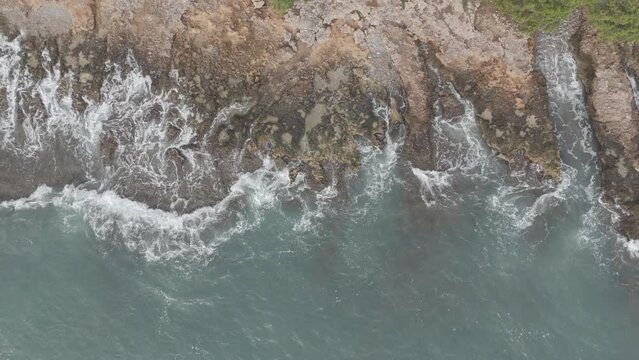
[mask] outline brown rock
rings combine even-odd
[[[599,153],[602,169],[602,183],[606,199],[619,206],[628,213],[622,217],[620,225],[622,233],[632,239],[639,239],[639,207],[635,206],[639,199],[639,110],[636,105],[629,76],[636,76],[632,69],[633,59],[636,59],[636,48],[624,48],[616,44],[603,41],[593,28],[584,23],[581,31],[577,33],[574,42],[577,49],[581,76],[586,86],[587,98],[596,136],[601,146]]]

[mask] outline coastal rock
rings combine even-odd
[[[490,5],[483,2],[469,1],[466,6],[456,1],[406,1],[403,5],[390,1],[379,1],[372,5],[364,1],[334,1],[329,7],[319,3],[299,3],[287,16],[288,23],[296,28],[296,37],[301,43],[312,44],[324,41],[318,36],[327,25],[347,18],[356,12],[362,24],[363,33],[353,33],[357,43],[373,51],[368,55],[371,60],[382,57],[391,50],[389,66],[398,72],[407,97],[409,136],[407,155],[414,164],[427,166],[418,154],[428,151],[422,134],[428,129],[434,99],[431,95],[434,84],[429,84],[428,66],[443,69],[448,73],[446,81],[452,81],[475,105],[476,110],[482,112],[491,105],[495,108],[494,121],[480,121],[482,133],[488,144],[495,149],[515,167],[522,160],[540,165],[545,175],[554,180],[559,179],[560,163],[549,117],[544,78],[534,69],[534,44],[530,38],[521,34]],[[529,128],[522,117],[533,116],[539,120],[537,128]],[[522,130],[529,134],[525,140],[517,136]],[[406,45],[411,38],[418,47]],[[497,138],[498,131],[509,135]],[[376,69],[384,69],[377,64]]]
[[[78,75],[68,80],[74,109],[80,112],[104,96],[101,89],[113,68],[104,68],[107,59],[125,72],[139,67],[149,78],[148,88],[157,93],[163,92],[174,113],[164,113],[152,107],[143,118],[148,122],[168,121],[161,129],[162,139],[172,150],[160,152],[179,169],[165,179],[186,178],[192,168],[185,153],[192,150],[205,154],[216,170],[214,185],[201,186],[196,198],[178,211],[189,211],[219,200],[241,172],[256,170],[265,156],[271,157],[279,164],[300,163],[307,170],[309,183],[319,187],[331,184],[336,172],[355,172],[359,165],[359,143],[364,142],[385,147],[387,132],[397,137],[406,129],[403,155],[415,168],[430,169],[434,164],[429,135],[436,100],[440,100],[445,117],[458,117],[464,109],[451,93],[439,93],[440,84],[449,82],[474,105],[483,138],[514,168],[537,163],[544,177],[555,180],[559,178],[559,157],[552,133],[544,80],[534,68],[534,41],[519,32],[486,3],[478,1],[410,0],[402,3],[389,0],[363,1],[297,2],[284,18],[259,1],[249,0],[144,0],[60,1],[53,3],[42,0],[0,1],[0,28],[10,37],[26,29],[24,43],[31,71],[41,79],[47,75],[40,65],[42,52],[47,49],[53,64],[60,63],[62,72]],[[125,165],[131,129],[107,128],[101,138],[101,166],[116,170]],[[121,177],[111,181],[130,184],[114,186],[115,191],[141,201],[152,199],[150,206],[169,209],[173,201],[156,201],[158,190]],[[184,106],[193,110],[187,114],[179,113]],[[193,139],[181,139],[191,133]]]
[[[63,0],[54,2],[45,0],[0,0],[0,23],[6,32],[17,33],[21,32],[45,38],[51,38],[72,32],[91,30],[95,28],[93,7],[96,0]]]
[[[602,40],[597,34],[596,30],[584,21],[573,41],[580,61],[580,74],[586,86],[587,98],[596,136],[601,146],[599,153],[601,163],[602,183],[607,200],[613,204],[619,206],[624,213],[620,221],[621,233],[632,239],[639,239],[639,208],[636,204],[639,200],[639,119],[636,94],[633,93],[632,82],[636,75],[636,47],[620,45]]]

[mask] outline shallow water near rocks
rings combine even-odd
[[[532,359],[632,359],[639,353],[639,299],[634,291],[633,273],[621,263],[610,212],[600,204],[596,153],[572,59],[561,37],[543,39],[541,68],[548,79],[556,132],[562,156],[562,180],[557,189],[506,182],[506,168],[482,142],[474,122],[474,108],[455,93],[467,111],[457,119],[433,119],[434,146],[439,158],[435,169],[414,169],[401,158],[402,130],[386,134],[387,147],[381,150],[362,143],[363,170],[348,180],[348,196],[338,195],[335,184],[315,194],[304,189],[303,179],[289,184],[287,169],[276,169],[267,157],[261,170],[241,175],[222,205],[183,216],[152,209],[107,191],[71,186],[61,189],[41,188],[28,198],[0,204],[0,359]],[[387,110],[380,106],[377,115],[388,120]]]
[[[105,250],[80,215],[53,207],[13,212],[2,211],[0,239],[0,343],[2,359],[110,359],[117,358],[154,359],[267,358],[472,359],[602,359],[632,358],[638,349],[639,323],[638,298],[620,283],[604,239],[584,244],[579,236],[581,219],[572,217],[548,223],[544,232],[530,239],[500,227],[501,220],[473,201],[448,210],[429,208],[414,199],[412,194],[396,185],[361,220],[342,215],[323,219],[323,235],[290,232],[289,219],[296,214],[269,213],[260,226],[222,244],[208,266],[149,263],[120,249]]]

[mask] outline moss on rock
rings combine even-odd
[[[521,31],[532,32],[536,30],[551,30],[555,27],[572,12],[579,7],[586,9],[590,22],[596,27],[603,38],[614,41],[639,43],[639,3],[635,0],[491,0],[496,7],[518,24]]]
[[[296,0],[271,0],[270,3],[271,7],[275,10],[280,13],[285,13],[291,8],[295,1]]]

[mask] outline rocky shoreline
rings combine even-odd
[[[630,78],[636,76],[636,47],[628,45],[610,43],[599,40],[595,29],[589,25],[586,19],[582,19],[573,36],[573,44],[580,67],[580,77],[585,86],[590,115],[597,139],[600,145],[599,157],[601,165],[601,172],[605,201],[620,207],[623,214],[620,223],[620,232],[631,239],[637,239],[639,235],[639,208],[635,205],[639,199],[636,189],[639,189],[639,155],[637,145],[639,110],[635,100]]]
[[[61,72],[75,74],[66,80],[75,111],[81,112],[105,95],[102,90],[109,75],[105,62],[125,64],[130,52],[145,74],[149,74],[154,92],[166,92],[176,107],[161,115],[168,120],[163,141],[171,145],[161,156],[177,170],[178,177],[187,177],[190,170],[187,149],[210,155],[219,176],[215,185],[201,187],[191,203],[176,208],[171,200],[159,200],[156,189],[134,184],[114,189],[121,195],[162,209],[186,212],[221,200],[239,173],[259,169],[262,155],[268,154],[280,166],[288,165],[292,177],[303,171],[310,185],[320,188],[360,166],[357,139],[365,139],[382,148],[385,144],[385,132],[406,128],[403,156],[415,167],[431,170],[434,160],[428,130],[438,99],[443,111],[453,114],[463,110],[452,95],[438,88],[439,81],[450,81],[463,97],[473,102],[484,141],[514,170],[524,170],[537,180],[559,181],[561,161],[553,133],[545,79],[536,67],[535,37],[521,33],[487,1],[417,0],[403,2],[390,0],[344,0],[297,2],[283,17],[262,1],[240,0],[136,0],[69,0],[54,2],[42,0],[0,0],[0,29],[9,39],[21,35],[25,66],[35,77],[45,78],[42,53],[47,48],[53,64],[59,63]],[[577,14],[572,41],[600,149],[601,175],[607,201],[620,207],[626,215],[621,220],[621,232],[630,238],[639,239],[639,145],[637,141],[639,110],[630,80],[639,74],[638,48],[602,41],[583,14]],[[70,157],[50,159],[59,166],[51,168],[22,163],[17,154],[3,154],[0,166],[5,169],[0,176],[0,199],[24,197],[44,183],[53,186],[86,181],[87,176]],[[106,129],[100,138],[100,166],[117,173],[127,150],[126,130]],[[190,128],[197,134],[187,144],[176,140]],[[388,123],[375,114],[378,106],[388,107]],[[187,116],[178,111],[180,103],[193,109]],[[35,100],[31,105],[35,110],[45,105]]]

